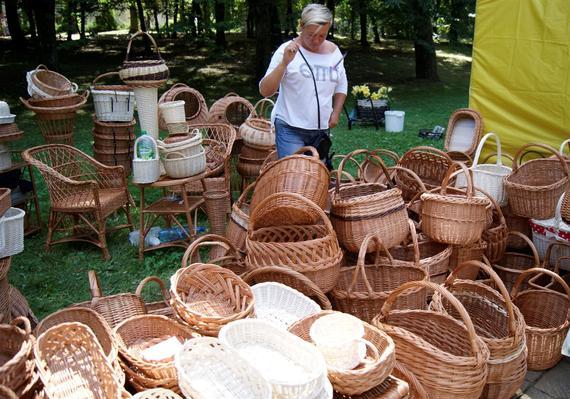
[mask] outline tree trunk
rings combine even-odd
[[[375,44],[379,44],[381,42],[380,37],[377,20],[375,17],[372,22],[373,33],[374,37],[374,42]]]
[[[356,14],[353,7],[351,7],[350,16],[350,36],[351,40],[355,40],[355,24]]]
[[[436,51],[433,39],[433,29],[429,7],[424,0],[416,0],[410,5],[415,9],[411,12],[415,12],[414,24],[415,38],[414,42],[416,78],[432,80],[436,81],[439,80],[437,69]]]
[[[250,4],[253,8],[255,25],[256,41],[255,74],[256,81],[259,81],[264,75],[270,61],[271,54],[274,48],[275,41],[280,41],[280,27],[277,9],[275,3],[270,0],[251,0]]]
[[[80,39],[85,41],[86,37],[86,20],[87,16],[86,15],[85,3],[81,1],[80,8]]]
[[[296,29],[293,16],[293,0],[287,0],[286,5],[286,21],[285,36],[289,37],[290,36],[295,36],[296,30]]]
[[[169,9],[170,5],[168,0],[166,0],[164,3],[164,9],[165,23],[165,27],[168,37],[169,29]]]
[[[154,18],[155,26],[156,33],[159,38],[160,36],[160,27],[158,17],[158,7],[156,2],[154,2],[154,4],[152,8]]]
[[[359,0],[360,32],[360,43],[362,47],[369,47],[370,45],[367,38],[367,11],[366,0]]]
[[[46,64],[50,68],[57,69],[57,56],[56,45],[55,22],[55,0],[33,0],[32,5],[37,26],[38,35],[40,44],[40,55],[42,63]]]
[[[210,9],[208,1],[204,1],[202,4],[202,18],[204,32],[205,36],[209,36],[211,34],[210,13]]]
[[[171,35],[171,38],[176,38],[177,34],[176,30],[177,30],[178,17],[179,9],[179,0],[175,0],[174,6],[173,19],[173,27]]]
[[[132,2],[129,7],[130,22],[129,31],[130,34],[134,33],[139,30],[139,26],[137,14],[137,8]]]
[[[145,22],[143,5],[142,4],[142,0],[136,0],[136,2],[138,13],[138,17],[140,24],[140,29],[145,32],[147,31],[146,22]]]
[[[459,43],[459,28],[460,24],[468,23],[464,18],[464,13],[465,7],[464,0],[451,0],[450,5],[450,26],[448,36],[449,42],[453,45]]]
[[[21,48],[21,46],[25,44],[25,37],[22,31],[17,8],[18,4],[17,0],[5,0],[6,14],[7,21],[8,27],[12,42],[15,48]]]
[[[255,30],[255,1],[253,0],[248,0],[247,2],[248,10],[246,22],[246,37],[249,38],[254,38]]]
[[[215,8],[216,30],[216,44],[222,47],[226,47],[227,43],[226,44],[225,29],[225,0],[215,0]]]
[[[335,0],[327,0],[326,3],[327,8],[332,12],[333,20],[334,22],[335,12]],[[333,23],[329,31],[329,35],[331,39],[334,39],[335,28],[335,24]]]
[[[33,41],[37,40],[36,25],[35,20],[31,3],[33,1],[31,0],[24,0],[23,3],[24,10],[28,20],[29,30],[28,35],[29,33]]]
[[[65,7],[66,29],[66,33],[67,35],[66,40],[68,41],[72,41],[72,37],[74,28],[74,24],[75,25],[73,20],[74,16],[73,14],[74,10],[73,11],[74,6],[73,1],[67,1]]]

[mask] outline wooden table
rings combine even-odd
[[[196,211],[204,202],[203,196],[189,196],[185,187],[187,184],[198,181],[202,181],[207,175],[205,172],[201,174],[181,179],[174,179],[163,175],[157,182],[146,184],[135,184],[140,190],[140,215],[139,260],[143,260],[144,256],[144,252],[167,247],[181,247],[186,248],[195,237],[194,225],[191,213]],[[145,239],[151,229],[156,222],[161,217],[165,219],[168,226],[173,225],[179,227],[187,236],[183,239],[162,243],[156,246],[145,248]],[[148,205],[145,204],[145,189],[163,189],[163,196],[157,200]],[[183,225],[176,217],[183,214],[188,227],[189,233],[184,229]],[[170,197],[165,194],[167,190],[178,193],[177,197]],[[179,201],[178,194],[183,199]]]

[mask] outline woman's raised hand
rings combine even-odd
[[[285,47],[282,62],[283,65],[286,66],[294,59],[299,49],[299,45],[297,43],[297,38],[295,38]]]

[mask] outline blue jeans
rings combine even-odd
[[[278,153],[278,157],[281,158],[293,154],[300,148],[304,146],[314,146],[315,142],[320,135],[321,131],[325,131],[328,133],[329,129],[315,130],[304,129],[291,126],[279,118],[276,118],[274,123],[276,132],[276,148]]]

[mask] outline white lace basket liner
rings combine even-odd
[[[252,319],[244,319],[229,323],[220,330],[219,339],[222,344],[235,350],[244,358],[258,369],[267,381],[271,383],[275,398],[284,399],[313,399],[323,388],[323,384],[326,379],[327,370],[324,358],[315,346],[288,332],[283,330],[264,320]]]
[[[99,75],[92,81],[91,91],[94,105],[95,113],[97,120],[104,122],[131,122],[133,118],[135,106],[135,96],[132,88],[126,85],[97,85],[96,82],[100,79],[109,76],[118,76],[119,72],[110,72]]]
[[[487,133],[480,141],[473,159],[473,163],[470,168],[473,173],[473,184],[478,188],[482,189],[488,193],[502,206],[506,205],[507,199],[503,178],[512,172],[512,168],[502,164],[502,149],[499,137],[494,133]],[[496,149],[497,155],[495,164],[479,164],[482,149],[485,143],[490,138],[494,138],[496,145]],[[465,175],[461,173],[457,175],[456,187],[465,187],[467,183]]]
[[[286,285],[275,282],[264,282],[252,286],[254,298],[254,308],[257,319],[266,320],[286,330],[293,324],[305,317],[319,312],[323,309],[314,301],[300,292]]]
[[[25,211],[11,206],[0,219],[0,258],[2,258],[15,255],[23,251],[24,247],[24,221]]]
[[[565,223],[561,217],[561,208],[565,194],[563,194],[558,201],[554,218],[541,220],[535,219],[530,219],[529,221],[532,233],[532,240],[542,261],[545,257],[548,246],[554,241],[560,241],[570,244],[570,225]],[[556,256],[570,256],[570,248],[560,245]]]
[[[182,350],[176,354],[174,362],[178,377],[178,383],[182,393],[188,398],[221,399],[272,399],[272,392],[271,385],[264,378],[260,372],[243,358],[233,349],[220,343],[217,338],[201,337],[186,342]]]

